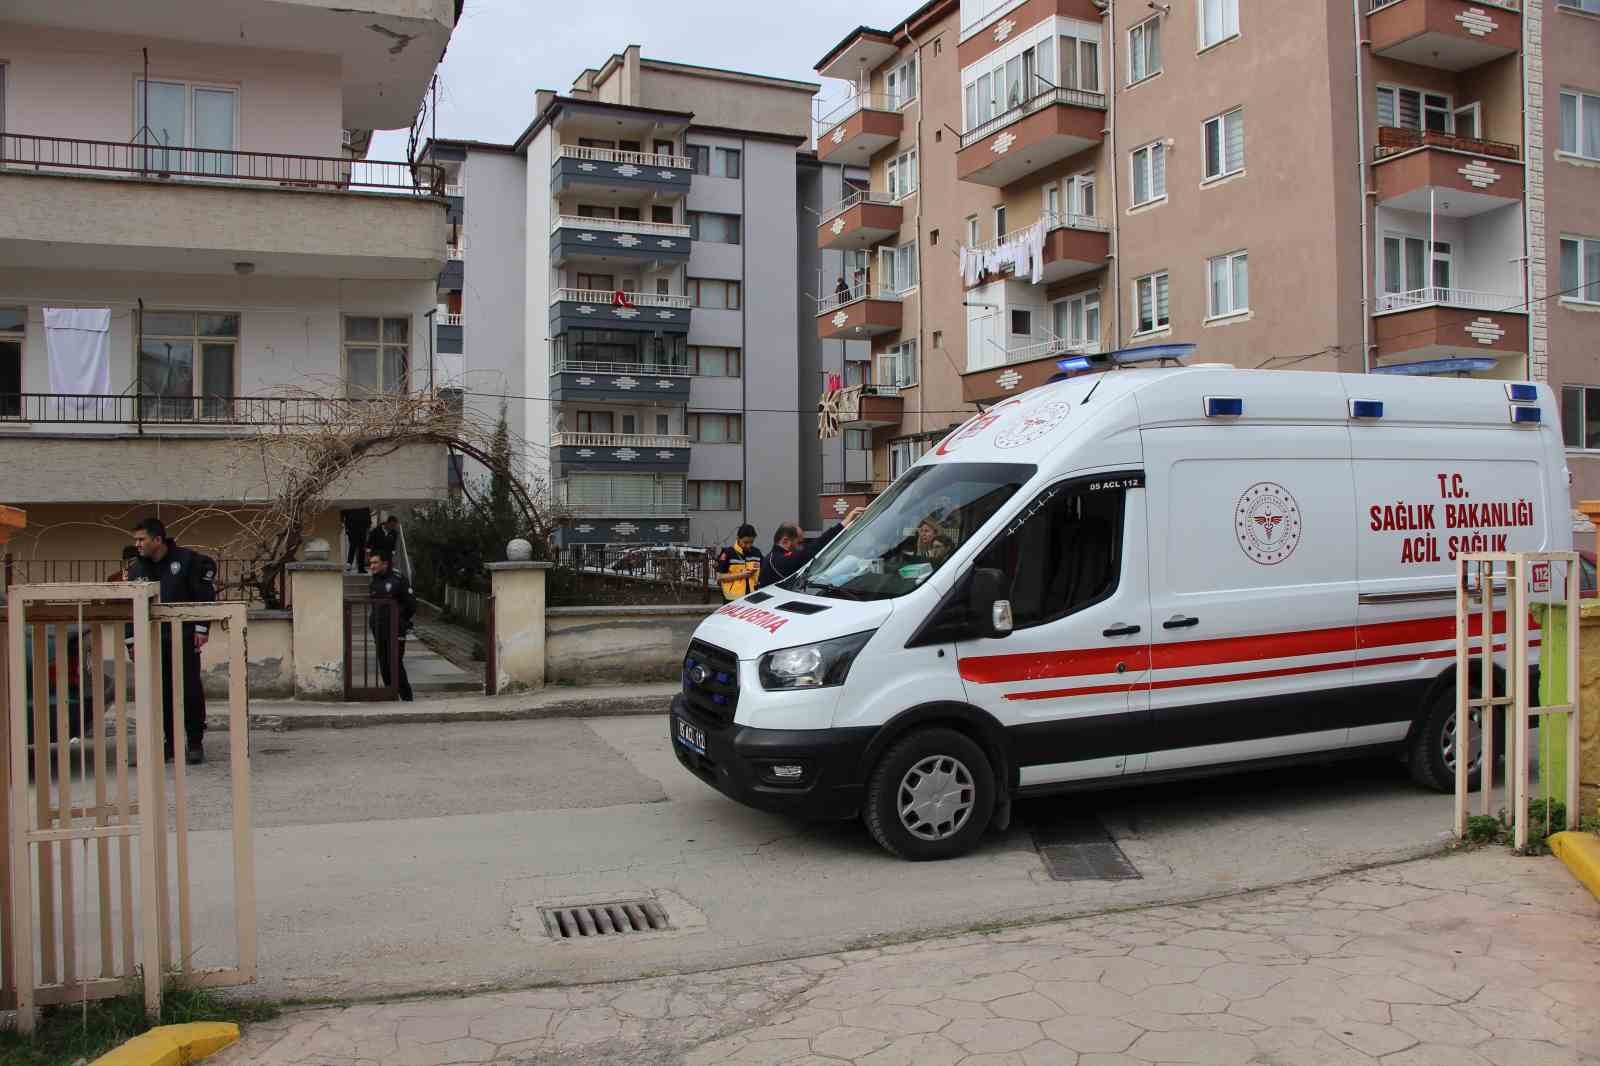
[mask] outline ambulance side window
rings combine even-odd
[[[1105,489],[1091,492],[1082,487],[1046,489],[975,562],[976,567],[998,569],[1005,575],[1016,630],[1053,622],[1109,597],[1116,590],[1120,576],[1125,492],[1121,489]]]

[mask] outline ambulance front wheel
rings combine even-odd
[[[1455,690],[1449,687],[1438,694],[1428,709],[1426,718],[1414,732],[1407,753],[1408,768],[1414,780],[1425,787],[1441,792],[1454,792],[1457,758]],[[1468,783],[1470,792],[1481,788],[1483,774],[1481,710],[1472,710],[1470,714],[1468,744]],[[1496,734],[1497,741],[1503,738],[1504,731],[1502,727]],[[1504,722],[1498,714],[1492,719],[1498,725]]]
[[[916,861],[946,859],[966,853],[976,847],[992,817],[997,795],[993,771],[983,750],[969,738],[953,730],[934,728],[914,732],[891,747],[874,769],[869,779],[862,817],[870,833],[883,848],[901,858]]]

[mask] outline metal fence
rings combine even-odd
[[[715,568],[716,548],[600,545],[570,545],[561,549],[550,577],[552,605],[647,604],[676,604],[714,601],[721,598]]]
[[[458,620],[482,627],[487,616],[489,597],[485,594],[452,586],[447,584],[442,587],[442,605],[445,611]]]
[[[123,563],[118,559],[26,559],[7,553],[0,557],[0,587],[26,584],[93,583],[119,579]],[[290,585],[286,572],[280,571],[271,585],[276,603],[270,603],[261,595],[256,578],[257,565],[249,559],[216,559],[217,567],[215,585],[218,601],[243,602],[252,606],[286,609],[290,606]]]
[[[0,393],[0,425],[7,421],[42,424],[108,424],[157,425],[258,426],[276,429],[344,424],[369,414],[375,404],[392,404],[397,397],[239,396],[162,397],[149,394],[104,395],[47,393]],[[416,418],[430,417],[436,410],[429,405],[418,406]]]

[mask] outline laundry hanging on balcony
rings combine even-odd
[[[986,275],[996,275],[1009,268],[1013,277],[1020,279],[1025,276],[1035,285],[1043,281],[1043,252],[1046,233],[1045,223],[1041,220],[1023,230],[1009,234],[993,247],[974,249],[963,246],[959,251],[960,269],[964,284],[969,287],[979,284]]]
[[[109,329],[112,312],[108,309],[72,308],[63,309],[47,308],[43,312],[45,328],[49,388],[52,393],[73,398],[64,401],[68,409],[80,411],[93,406],[93,397],[110,396],[109,353]]]

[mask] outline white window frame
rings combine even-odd
[[[1381,237],[1379,270],[1382,278],[1382,297],[1437,288],[1451,288],[1455,280],[1453,264],[1453,248],[1451,242],[1434,240],[1430,256],[1428,235],[1401,231],[1385,231]],[[1416,280],[1406,276],[1408,257],[1406,253],[1408,241],[1420,244],[1424,250],[1421,284],[1410,284]],[[1390,241],[1398,241],[1400,269],[1399,286],[1393,288],[1395,280],[1388,269],[1387,245]],[[1445,285],[1441,286],[1434,284],[1439,263],[1445,264]]]
[[[1063,198],[1070,216],[1092,219],[1097,218],[1098,205],[1097,200],[1096,177],[1093,172],[1087,172],[1064,179],[1063,186],[1066,194]]]
[[[917,242],[913,240],[897,246],[891,245],[878,246],[879,265],[878,286],[886,293],[904,294],[916,289],[919,284],[919,259],[917,251]],[[892,286],[885,282],[892,277]]]
[[[1461,136],[1469,136],[1473,139],[1482,139],[1483,131],[1482,108],[1481,100],[1468,104],[1452,108],[1452,133]],[[1462,134],[1463,118],[1470,116],[1472,131],[1470,135]]]
[[[1414,93],[1417,97],[1419,127],[1414,128],[1420,132],[1429,132],[1428,117],[1430,113],[1442,114],[1445,119],[1445,128],[1441,131],[1430,131],[1453,134],[1455,130],[1455,107],[1453,94],[1434,91],[1396,83],[1380,83],[1375,88],[1375,110],[1379,126],[1383,125],[1380,100],[1385,93],[1392,94],[1391,110],[1394,121],[1389,124],[1392,128],[1414,129],[1401,125],[1400,93]],[[1443,107],[1429,105],[1428,97],[1445,100]]]
[[[1161,48],[1161,15],[1157,13],[1134,25],[1128,32],[1128,48],[1129,60],[1127,84],[1132,85],[1144,81],[1161,73],[1163,68]],[[1154,45],[1154,67],[1150,66],[1151,41]],[[1136,65],[1143,60],[1143,68]],[[1135,35],[1142,39],[1136,42]]]
[[[1558,138],[1559,154],[1592,160],[1600,160],[1600,143],[1592,144],[1585,143],[1584,132],[1585,128],[1584,113],[1590,108],[1600,108],[1600,93],[1572,88],[1563,88],[1560,92],[1560,108]],[[1567,148],[1566,107],[1567,99],[1573,99],[1573,113],[1572,148]]]
[[[875,386],[887,388],[907,388],[916,386],[919,382],[918,341],[911,339],[874,353],[872,381]]]
[[[1005,228],[1007,216],[1007,209],[1005,204],[997,205],[993,208],[993,218],[995,229],[995,240],[1000,240],[1005,234]]]
[[[917,192],[919,185],[917,149],[913,148],[889,160],[886,165],[885,172],[887,190],[892,200],[897,203],[904,198]]]
[[[163,148],[172,151],[213,152],[217,151],[236,152],[240,150],[241,108],[241,85],[152,76],[148,79],[151,84],[180,85],[185,89],[183,144],[162,146],[152,140],[147,149],[156,160]],[[195,97],[196,90],[230,94],[233,101],[230,143],[228,149],[199,148],[194,145]],[[205,166],[207,156],[197,155],[186,158],[181,153],[177,158],[186,164],[173,169],[186,170],[202,170],[222,176],[231,176],[235,169],[233,156],[214,157],[217,169],[209,171]],[[136,76],[134,80],[133,125],[132,143],[144,145],[140,132],[148,123],[148,116],[143,114],[145,77]],[[153,161],[147,169],[162,169]],[[135,152],[136,161],[141,153]],[[0,115],[0,126],[4,116]]]
[[[744,426],[742,414],[736,412],[693,411],[686,413],[685,432],[692,442],[710,444],[742,444],[744,440]],[[720,421],[723,434],[722,439],[707,439],[703,437],[703,429],[707,420]]]
[[[353,383],[350,375],[349,352],[351,348],[377,348],[378,391],[373,396],[408,395],[411,391],[411,382],[416,371],[416,332],[410,314],[391,312],[342,312],[340,319],[341,368],[347,397],[360,395],[352,392]],[[385,360],[385,348],[405,348],[406,366],[404,380],[398,383],[398,389],[392,388],[384,378]],[[358,341],[347,339],[347,322],[352,319],[374,318],[378,320],[378,339],[373,341]],[[407,338],[405,345],[384,341],[384,323],[391,320],[404,320],[408,323]]]
[[[1560,302],[1588,306],[1600,306],[1600,276],[1586,277],[1585,245],[1594,245],[1600,252],[1600,237],[1592,237],[1571,233],[1562,233],[1558,239],[1557,275],[1559,280]],[[1576,270],[1578,289],[1574,292],[1566,292],[1571,287],[1565,277],[1564,261],[1565,246],[1569,244],[1577,244]],[[1592,299],[1589,290],[1594,290]]]
[[[1133,207],[1139,207],[1159,202],[1166,198],[1165,142],[1162,138],[1134,148],[1130,153],[1130,193]],[[1141,153],[1149,153],[1147,171],[1150,176],[1148,191],[1152,194],[1142,200],[1137,199],[1138,189],[1136,178],[1137,170],[1137,160]],[[1159,192],[1155,192],[1155,154],[1158,150],[1162,159],[1161,174],[1161,187]]]
[[[1245,170],[1245,159],[1243,117],[1242,105],[1206,119],[1202,127],[1202,159],[1203,181],[1210,182],[1241,173]],[[1240,147],[1238,160],[1232,165],[1228,157],[1229,147],[1232,142],[1229,127],[1230,119],[1238,122]],[[1210,172],[1209,144],[1214,127],[1219,141],[1218,161],[1221,169],[1214,173]]]
[[[1064,214],[1061,208],[1065,183],[1050,182],[1043,186],[1043,199],[1042,208],[1045,219],[1060,219]]]
[[[1239,0],[1199,0],[1196,4],[1198,49],[1203,51],[1240,36]],[[1220,35],[1215,40],[1206,40],[1206,10],[1212,4],[1220,5],[1222,10],[1222,27]]]
[[[847,428],[842,431],[843,435],[843,446],[846,451],[867,452],[872,451],[872,429],[857,429]],[[864,446],[859,442],[865,441]]]
[[[980,218],[976,215],[966,217],[967,239],[968,248],[977,246],[981,241]]]
[[[1144,336],[1160,332],[1171,328],[1170,307],[1170,272],[1164,270],[1150,273],[1135,279],[1133,285],[1133,310],[1135,322],[1134,336]],[[1147,283],[1151,286],[1152,326],[1147,329],[1139,329],[1139,288]],[[1167,292],[1168,302],[1167,318],[1163,320],[1158,318],[1160,312],[1159,285],[1164,283]]]
[[[1100,304],[1100,294],[1098,290],[1090,290],[1056,300],[1051,303],[1051,329],[1058,339],[1065,341],[1074,348],[1092,347],[1098,351],[1101,337]],[[1089,335],[1088,325],[1089,319],[1088,312],[1092,308],[1095,312],[1093,337]],[[1064,308],[1068,327],[1065,332],[1056,329],[1061,317]]]
[[[928,442],[923,440],[903,440],[889,442],[889,469],[891,481],[897,479],[919,460],[928,451]]]
[[[1011,307],[1006,310],[1006,322],[1008,335],[1012,337],[1032,337],[1034,333],[1034,315],[1037,309],[1033,307]],[[1027,328],[1020,331],[1015,329],[1018,315],[1024,315]]]
[[[912,53],[907,59],[885,71],[885,95],[896,109],[902,109],[917,100],[919,89],[918,81],[919,75],[916,53]],[[908,82],[910,87],[909,95],[904,91]],[[890,78],[894,79],[894,88],[890,87]]]
[[[1248,313],[1248,256],[1246,250],[1239,250],[1208,259],[1206,272],[1207,320],[1226,318]],[[1227,304],[1223,306],[1218,306],[1216,279],[1218,270],[1222,270]],[[1244,294],[1242,298],[1235,288],[1238,276],[1234,266],[1241,261],[1244,265]]]

